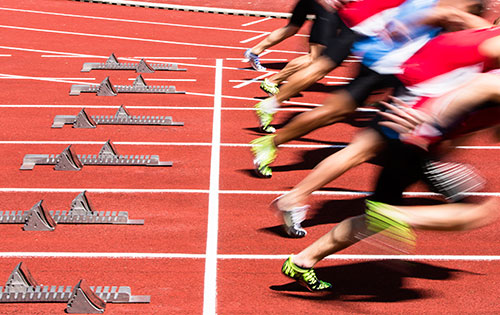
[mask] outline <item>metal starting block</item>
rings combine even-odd
[[[99,286],[97,287],[89,286],[84,279],[80,280],[74,288],[70,286],[49,286],[39,285],[26,267],[20,262],[15,268],[9,277],[5,286],[0,288],[0,303],[67,303],[66,313],[103,313],[105,309],[106,303],[150,303],[151,297],[148,295],[132,296],[130,287],[124,286]]]
[[[77,116],[67,115],[57,115],[54,119],[52,128],[62,128],[66,124],[72,124],[74,128],[96,128],[97,125],[149,125],[172,126],[183,126],[184,122],[173,122],[171,116],[131,116],[122,104],[114,116],[89,116],[86,112],[84,107]]]
[[[120,63],[113,52],[105,63],[95,63],[89,62],[84,64],[80,72],[89,72],[92,70],[134,70],[138,73],[152,73],[156,71],[186,71],[186,69],[179,69],[178,64],[172,63],[149,64],[142,58],[139,63]]]
[[[80,95],[80,93],[95,93],[99,96],[115,96],[119,93],[141,93],[164,94],[184,94],[187,92],[181,91],[176,91],[175,86],[148,86],[145,81],[141,75],[139,75],[131,86],[125,85],[112,85],[108,76],[98,85],[72,85],[70,91],[70,95],[74,96],[76,95]]]
[[[101,149],[98,155],[77,155],[70,144],[60,155],[36,154],[26,154],[23,160],[23,163],[20,170],[32,170],[35,165],[54,165],[54,170],[68,170],[79,171],[84,165],[107,166],[172,166],[173,162],[161,162],[158,155],[140,155],[142,156],[136,155],[119,155],[110,140],[108,140]]]
[[[145,220],[139,219],[128,219],[128,212],[124,211],[95,211],[83,191],[73,200],[69,211],[48,211],[42,206],[43,200],[34,205],[30,210],[0,211],[0,224],[24,224],[23,230],[28,231],[51,231],[55,230],[57,224],[105,224],[128,225],[143,225]]]

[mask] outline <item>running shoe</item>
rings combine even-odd
[[[302,228],[301,224],[305,219],[308,209],[309,211],[310,206],[308,205],[293,208],[289,210],[285,210],[278,207],[278,202],[281,197],[280,197],[271,202],[271,207],[282,217],[283,223],[283,227],[285,231],[290,237],[297,238],[301,238],[306,236],[307,232],[306,230]]]
[[[423,165],[424,180],[428,183],[432,190],[443,195],[448,201],[456,202],[466,197],[465,193],[477,191],[483,188],[486,181],[477,174],[475,170],[472,166],[465,164],[429,160]]]
[[[247,49],[244,54],[244,56],[249,62],[253,69],[259,71],[265,71],[266,69],[265,67],[260,64],[259,56],[253,53],[252,53],[250,49]]]
[[[251,142],[251,150],[254,156],[254,169],[256,173],[259,177],[270,178],[272,177],[272,171],[269,165],[276,159],[277,153],[277,149],[273,141],[275,135],[267,135],[256,139]]]
[[[256,113],[257,116],[259,120],[259,127],[262,132],[269,133],[273,133],[277,130],[272,126],[270,125],[273,119],[274,113],[268,113],[270,112],[264,110],[263,105],[264,102],[269,102],[272,100],[268,98],[260,102],[255,105]]]
[[[414,231],[407,223],[400,219],[394,217],[394,213],[399,211],[394,207],[384,203],[367,200],[366,203],[366,222],[368,230],[374,233],[379,233],[384,236],[401,244],[405,249],[404,251],[414,248],[416,241],[416,237]]]
[[[270,80],[266,78],[265,78],[261,84],[260,83],[260,88],[264,91],[270,96],[273,96],[279,93],[279,91],[278,84],[270,82]]]
[[[317,292],[322,291],[331,290],[332,284],[318,279],[313,268],[306,269],[296,266],[291,260],[291,255],[284,263],[281,270],[284,275],[297,281],[302,285],[312,292]]]

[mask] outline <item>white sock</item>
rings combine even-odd
[[[272,97],[265,99],[261,104],[261,110],[267,113],[272,114],[276,113],[278,108],[280,107],[276,99],[276,97]]]

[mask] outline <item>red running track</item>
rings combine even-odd
[[[321,262],[318,269],[320,275],[335,284],[336,290],[332,295],[319,296],[308,293],[278,273],[285,256],[300,250],[344,218],[358,214],[379,168],[371,162],[342,176],[312,198],[312,210],[305,223],[309,232],[305,239],[296,240],[283,237],[278,221],[266,207],[271,200],[300,181],[321,158],[345,145],[373,113],[358,113],[354,119],[318,130],[282,149],[271,181],[252,177],[248,142],[258,135],[252,107],[263,95],[252,80],[262,75],[249,69],[240,59],[245,49],[258,41],[250,39],[284,24],[285,20],[269,20],[243,27],[259,18],[226,16],[92,4],[69,1],[5,1],[0,6],[0,83],[1,156],[0,161],[0,210],[27,210],[42,198],[48,210],[67,210],[72,199],[85,188],[96,210],[128,211],[130,219],[145,219],[144,226],[111,226],[59,225],[54,232],[23,232],[20,225],[2,225],[2,248],[0,254],[0,285],[19,261],[25,262],[39,282],[49,285],[74,285],[82,277],[92,285],[129,285],[135,295],[151,295],[151,305],[108,305],[106,314],[212,314],[265,314],[291,312],[337,314],[360,313],[499,313],[500,260],[483,261],[499,255],[499,224],[465,233],[419,232],[416,255],[434,255],[429,258],[409,257],[417,261],[394,266],[366,257],[388,253],[361,243],[345,251],[343,256]],[[150,85],[174,85],[186,95],[119,95],[115,97],[98,97],[94,95],[68,96],[71,83],[100,83],[108,74],[114,84],[131,84],[136,75],[133,71],[80,73],[83,62],[104,61],[113,52],[122,60],[144,57],[151,61],[178,62],[187,72],[159,72],[143,76]],[[164,161],[174,161],[172,168],[122,167],[86,167],[80,172],[56,172],[49,166],[37,166],[31,171],[19,171],[23,156],[29,153],[58,154],[71,142],[78,154],[96,154],[107,139],[113,140],[120,154],[136,155],[157,154]],[[91,115],[112,115],[122,103],[135,115],[172,116],[174,121],[185,122],[184,127],[100,126],[95,129],[50,129],[54,115],[75,115],[84,106]],[[457,159],[475,165],[489,181],[485,192],[498,194],[500,184],[496,169],[498,147],[479,147],[491,145],[490,135],[484,133],[476,136],[454,154]],[[298,112],[318,106],[335,83],[354,74],[353,63],[347,63],[315,86],[292,99],[278,115],[277,122],[282,123]],[[289,59],[304,53],[307,44],[304,36],[297,36],[277,46],[263,59],[269,69],[278,70]],[[60,314],[65,308],[60,304],[1,304],[0,313]],[[217,130],[217,90],[216,59],[223,59],[221,86],[220,151],[213,151],[213,131]],[[211,160],[213,152],[220,153],[220,171]],[[409,192],[423,192],[426,198],[424,186],[416,185]],[[210,175],[217,170],[218,187]],[[459,261],[443,255],[458,255]]]

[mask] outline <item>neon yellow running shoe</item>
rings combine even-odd
[[[409,249],[414,248],[416,243],[416,237],[412,227],[402,220],[394,217],[394,213],[399,211],[394,207],[384,203],[367,200],[366,203],[366,222],[368,230],[375,233],[379,233],[388,238],[396,241]]]
[[[273,133],[277,130],[272,126],[270,125],[273,119],[274,113],[270,113],[270,112],[263,109],[263,103],[266,102],[270,102],[271,100],[272,99],[267,99],[260,102],[255,105],[256,113],[257,116],[259,120],[259,127],[262,132],[269,133]]]
[[[256,173],[259,177],[269,178],[272,177],[272,171],[269,165],[276,159],[277,153],[277,149],[273,141],[275,135],[267,135],[262,137],[255,139],[251,142],[251,150],[254,156],[254,169]]]
[[[318,279],[313,268],[306,269],[296,266],[291,260],[291,255],[284,263],[281,270],[284,275],[290,278],[294,279],[309,290],[313,292],[317,292],[322,291],[331,290],[333,284]]]
[[[260,83],[260,88],[270,96],[273,96],[279,93],[279,91],[278,84],[270,82],[270,80],[266,78],[265,78],[261,84]]]

